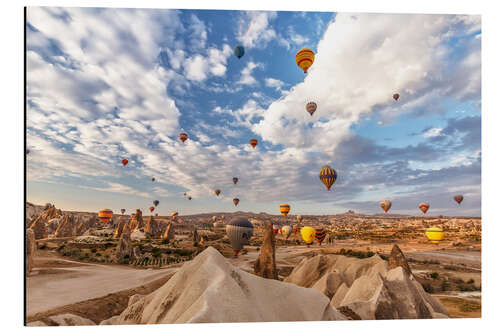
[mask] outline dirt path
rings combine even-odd
[[[85,264],[65,260],[65,264],[75,263],[69,267],[51,267],[49,272],[44,268],[35,268],[32,273],[27,279],[27,315],[32,316],[37,313],[47,311],[59,307],[70,304],[100,297],[113,293],[147,284],[176,271],[177,267],[173,268],[151,269],[147,270],[130,268],[126,266],[91,264]]]

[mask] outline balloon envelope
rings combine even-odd
[[[398,101],[397,100],[399,99],[400,95],[397,93],[396,92],[393,96],[394,100]]]
[[[423,202],[418,205],[418,206],[421,211],[425,214],[428,210],[430,206],[428,203],[424,202]]]
[[[329,166],[328,165],[324,165],[320,173],[319,177],[321,181],[327,188],[329,190],[336,180],[337,178],[337,172]]]
[[[312,116],[316,110],[317,108],[317,104],[314,102],[310,102],[306,104],[306,111]]]
[[[380,206],[387,214],[387,211],[391,208],[392,204],[389,200],[384,200],[380,202]]]
[[[322,242],[325,239],[326,235],[326,231],[322,228],[316,228],[315,237],[315,238],[320,246]]]
[[[314,228],[308,226],[300,228],[300,231],[302,238],[307,245],[308,243],[308,245],[312,243],[315,237],[316,232]]]
[[[112,219],[113,215],[113,213],[111,209],[103,209],[98,212],[98,216],[101,221],[102,222],[104,223],[109,221]]]
[[[183,142],[185,142],[188,138],[188,137],[187,133],[183,133],[185,132],[179,134],[180,141],[181,140]]]
[[[454,199],[460,206],[460,204],[463,200],[464,196],[463,198],[463,195],[456,195],[455,197],[454,195]]]
[[[292,228],[288,225],[286,225],[281,228],[281,234],[287,239],[288,239],[292,232]]]
[[[425,233],[427,238],[428,238],[432,243],[437,244],[444,239],[444,233],[442,229],[443,228],[438,227],[430,227],[432,228],[427,228]]]
[[[218,197],[221,192],[221,190],[220,189],[216,189],[215,192],[215,193]]]
[[[233,201],[234,205],[237,206],[240,200],[238,198],[234,198]]]
[[[238,180],[238,178],[237,177],[233,177],[232,181],[233,181],[234,184],[237,184]]]
[[[253,226],[248,219],[242,218],[233,218],[226,226],[226,233],[232,247],[236,254],[244,247],[242,246],[249,244],[250,239],[253,234]]]
[[[251,146],[253,147],[251,148],[255,148],[257,146],[258,142],[258,140],[256,139],[252,139],[249,141]]]
[[[303,73],[307,73],[307,71],[313,63],[315,57],[314,53],[311,49],[307,48],[303,48],[297,52],[296,57],[296,62],[299,67],[305,72]]]
[[[153,203],[155,207],[158,206],[159,202],[158,200],[154,200]]]
[[[244,55],[245,51],[243,46],[239,45],[237,45],[234,49],[234,55],[239,59]]]
[[[128,164],[128,160],[126,159],[122,159],[122,163],[124,167],[125,166]]]
[[[280,207],[280,212],[283,216],[287,216],[290,210],[290,205],[286,204],[281,204]]]

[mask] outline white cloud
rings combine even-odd
[[[423,133],[423,137],[427,138],[432,137],[439,136],[442,130],[442,128],[432,128]]]
[[[279,91],[285,84],[284,82],[278,79],[272,78],[266,78],[265,81],[265,86],[273,88]]]
[[[249,61],[246,66],[241,72],[241,76],[238,82],[238,84],[245,85],[257,85],[258,83],[256,79],[252,76],[252,72],[256,69],[260,68],[260,69],[264,68],[262,63],[255,63],[251,61]]]
[[[277,17],[277,13],[268,11],[264,12],[254,11],[249,11],[244,14],[240,21],[239,30],[236,39],[242,43],[244,47],[250,48],[259,47],[261,48],[266,46],[268,42],[277,37],[276,31],[270,27],[270,21]]]

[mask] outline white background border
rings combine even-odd
[[[0,200],[2,211],[0,222],[2,232],[0,236],[2,269],[1,278],[3,292],[0,301],[0,325],[5,332],[23,330],[52,331],[56,328],[24,328],[22,324],[23,314],[23,221],[24,199],[23,193],[24,125],[23,99],[24,91],[23,6],[45,6],[128,7],[198,9],[289,10],[355,12],[482,14],[482,159],[483,174],[482,181],[483,256],[483,282],[482,319],[372,321],[275,323],[167,325],[87,327],[57,328],[57,332],[68,330],[86,332],[93,330],[118,332],[157,331],[194,332],[228,332],[236,330],[241,332],[270,331],[305,332],[314,331],[385,332],[396,331],[421,333],[425,331],[481,332],[498,331],[500,324],[500,309],[498,240],[500,219],[497,208],[499,181],[500,109],[498,101],[500,86],[498,78],[500,57],[499,47],[500,19],[498,1],[476,0],[463,1],[423,0],[414,1],[394,0],[344,0],[340,1],[302,0],[275,1],[253,0],[244,2],[215,0],[205,1],[177,0],[160,1],[140,0],[124,0],[118,1],[103,0],[99,1],[46,1],[2,2],[1,13],[1,69],[0,73],[1,95],[0,123],[1,147],[0,155],[1,181]]]

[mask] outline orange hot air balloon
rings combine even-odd
[[[111,221],[111,220],[113,216],[113,211],[109,209],[103,209],[98,212],[98,218],[99,218],[101,222],[105,223]]]
[[[463,200],[464,196],[463,198],[463,195],[456,195],[455,197],[454,195],[454,200],[460,205]]]
[[[310,102],[306,104],[306,111],[312,116],[316,110],[317,108],[317,104],[314,102]]]
[[[221,190],[220,189],[216,189],[215,192],[215,193],[218,197],[221,192]]]
[[[299,67],[305,72],[303,73],[307,73],[307,70],[310,68],[314,61],[315,55],[313,51],[311,49],[307,48],[303,48],[297,52],[296,57],[296,62]]]
[[[324,165],[320,173],[319,177],[322,183],[326,186],[329,191],[334,182],[336,181],[337,177],[337,173],[334,169],[327,165]]]
[[[430,206],[428,203],[424,202],[423,202],[419,204],[418,207],[424,214],[427,212]]]
[[[126,159],[122,159],[121,164],[122,162],[123,166],[126,166],[128,164],[128,160]]]
[[[385,212],[386,214],[389,209],[390,209],[392,205],[391,201],[388,200],[384,200],[380,202],[380,206]]]
[[[397,93],[396,92],[393,96],[393,97],[396,102],[399,98],[401,96]]]
[[[184,143],[188,138],[188,137],[187,133],[182,132],[182,133],[179,134],[179,136],[180,140]]]
[[[249,141],[251,146],[253,147],[251,148],[255,148],[257,146],[258,142],[258,140],[256,139],[252,139]]]
[[[234,198],[233,201],[234,205],[237,206],[240,200],[238,198]]]
[[[281,204],[280,207],[280,212],[283,216],[287,216],[290,210],[290,205],[286,204]]]

